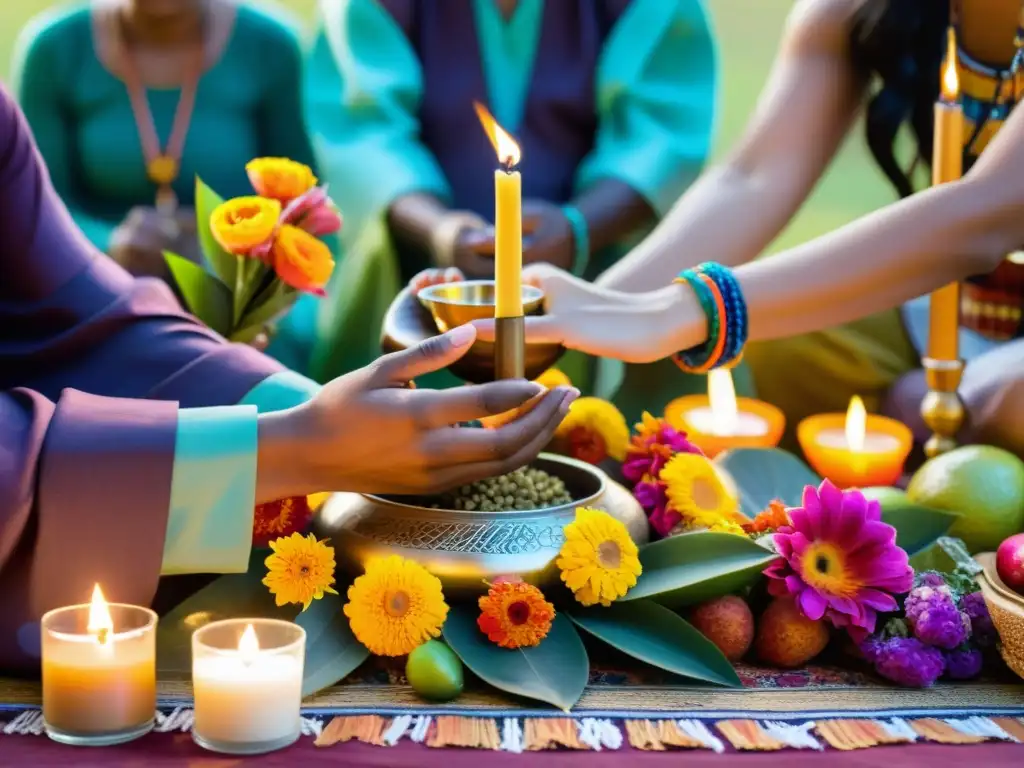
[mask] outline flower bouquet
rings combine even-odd
[[[165,253],[165,259],[189,311],[210,328],[232,341],[251,343],[305,292],[321,295],[335,267],[331,250],[321,238],[337,232],[342,225],[339,211],[308,166],[283,158],[256,158],[245,167],[256,194],[224,200],[198,178],[195,203],[199,244],[204,264],[197,264],[174,253]]]

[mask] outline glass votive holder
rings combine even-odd
[[[46,733],[54,741],[77,746],[107,746],[132,740],[152,731],[156,709],[156,637],[157,615],[149,608],[113,603],[108,605],[113,631],[89,631],[90,604],[63,607],[46,613],[41,619],[42,683],[42,711]]]
[[[301,702],[306,632],[293,622],[270,619],[230,619],[211,623],[195,631],[192,637],[194,712],[193,738],[202,747],[217,752],[240,755],[260,754],[287,747],[299,738],[301,731]]]

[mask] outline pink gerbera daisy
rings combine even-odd
[[[788,510],[790,525],[780,527],[774,536],[774,543],[782,559],[765,570],[771,594],[777,596],[793,594],[804,616],[813,620],[825,618],[838,628],[845,628],[854,640],[859,642],[875,629],[877,612],[893,611],[898,607],[894,596],[908,592],[914,583],[906,552],[895,544],[896,529],[881,521],[880,503],[868,500],[857,490],[841,491],[826,479],[817,490],[809,485],[804,491],[802,506]]]

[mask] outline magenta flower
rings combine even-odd
[[[675,526],[682,521],[682,516],[677,512],[669,508],[665,485],[648,477],[648,478],[639,482],[634,489],[634,495],[640,505],[646,512],[651,526],[660,537],[668,536]]]
[[[290,202],[281,213],[280,223],[292,224],[315,236],[322,236],[332,234],[340,230],[342,222],[340,213],[328,195],[327,188],[323,186],[313,188]]]
[[[913,573],[906,553],[895,544],[896,530],[882,521],[878,501],[869,501],[857,490],[841,491],[826,479],[817,490],[809,485],[803,492],[803,506],[788,510],[791,525],[780,527],[772,539],[781,558],[763,572],[769,577],[769,592],[775,596],[793,595],[803,614],[813,620],[825,618],[837,628],[845,628],[855,642],[861,642],[875,629],[877,613],[896,610],[897,604],[894,595],[907,593],[913,585]]]
[[[658,419],[645,412],[642,421],[636,425],[623,465],[623,475],[634,483],[638,483],[647,479],[658,478],[661,470],[672,457],[679,453],[687,453],[702,454],[699,448],[687,439],[686,434],[675,429],[662,419]]]

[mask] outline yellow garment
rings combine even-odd
[[[877,411],[889,387],[902,375],[920,367],[919,359],[903,327],[899,311],[894,309],[828,330],[749,345],[744,358],[751,368],[758,397],[779,407],[785,413],[787,424],[783,447],[796,450],[795,429],[800,420],[813,414],[829,412],[845,412],[853,395],[861,395],[869,411]]]

